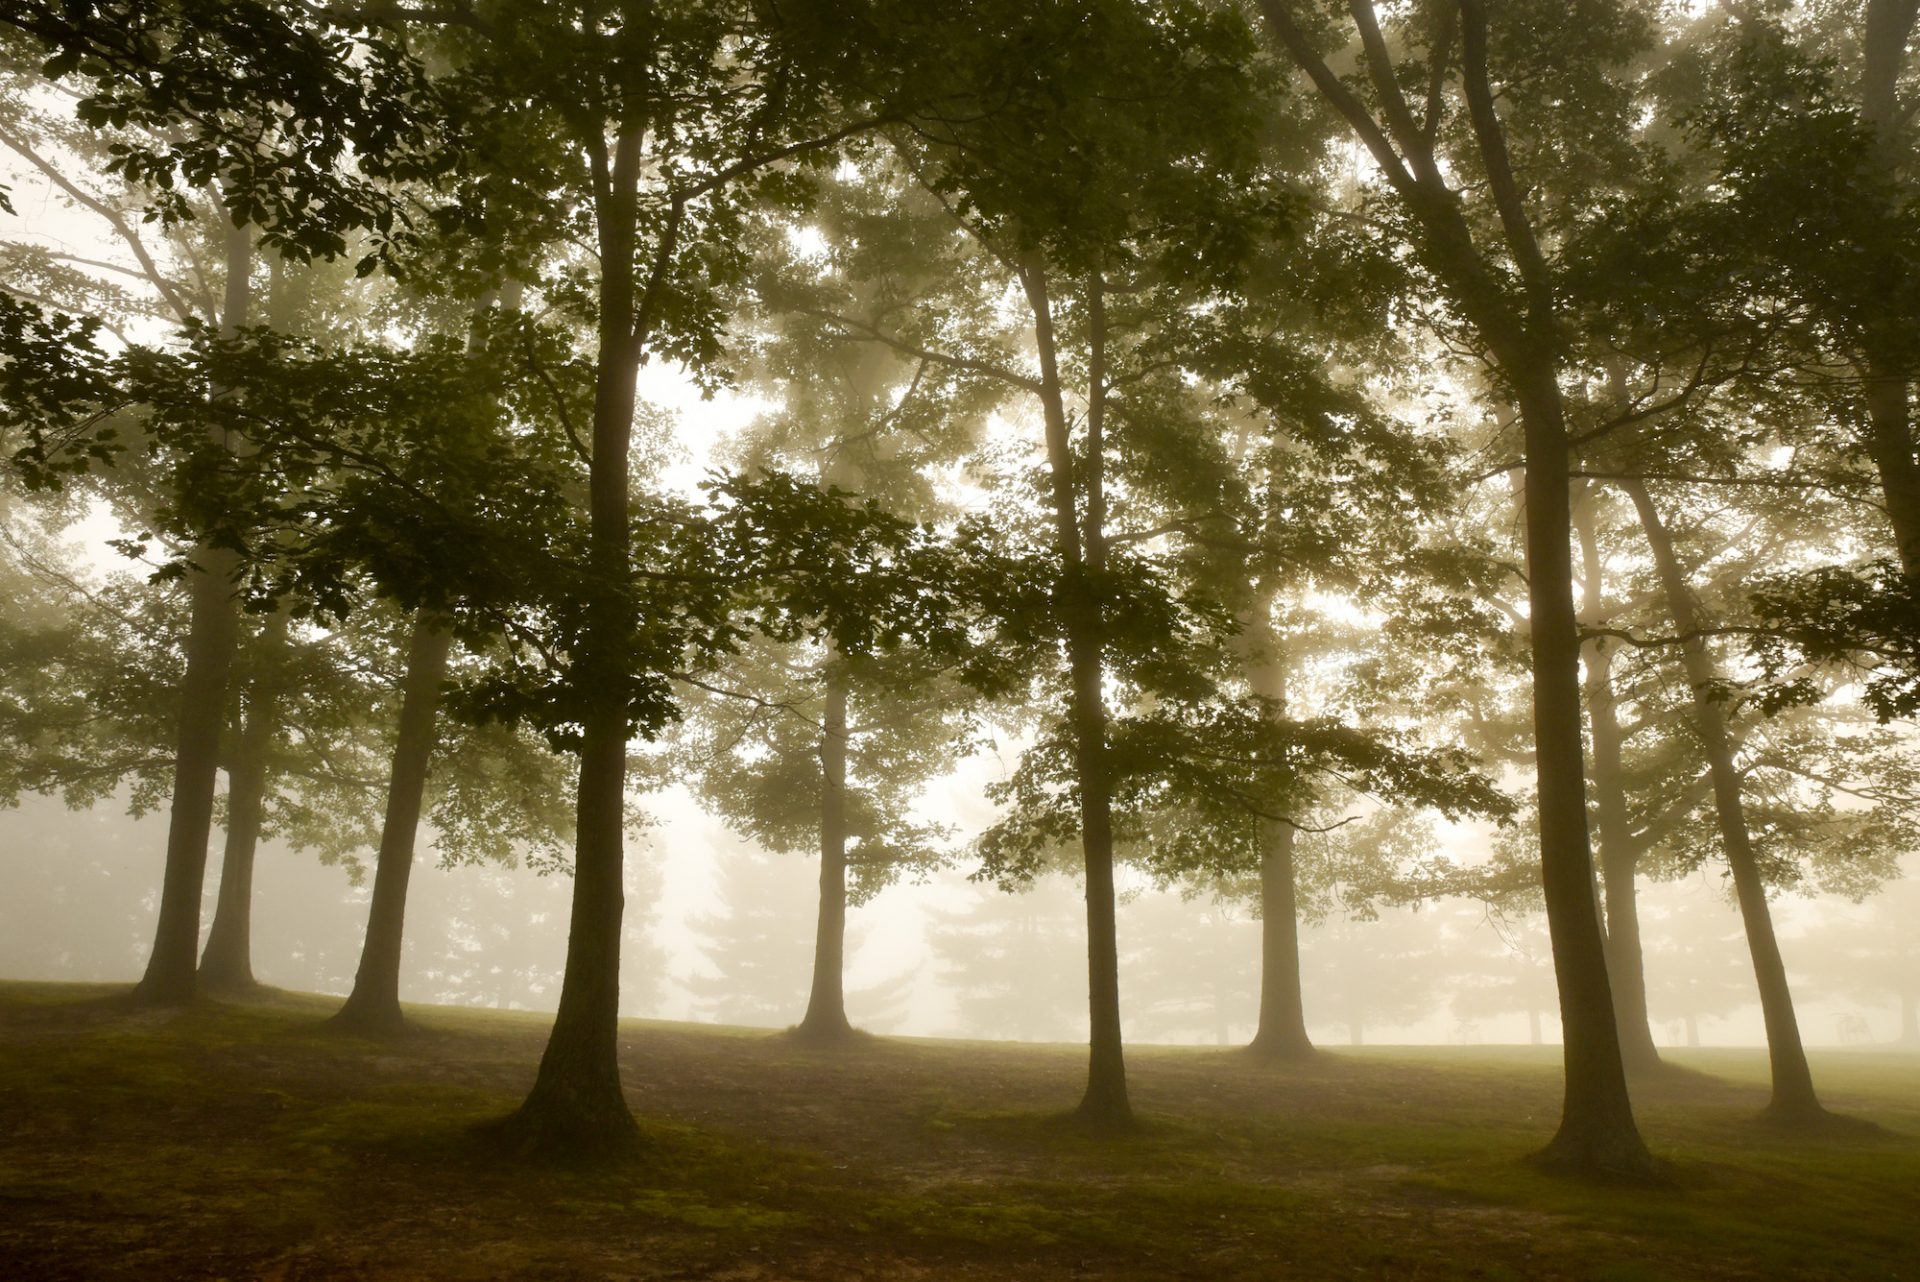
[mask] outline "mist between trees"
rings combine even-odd
[[[335,1025],[368,1037],[403,1032],[402,995],[554,1009],[537,1081],[492,1137],[517,1156],[616,1154],[637,1142],[616,1051],[623,1010],[773,1025],[820,1046],[889,1027],[1088,1041],[1081,1124],[1129,1130],[1128,1039],[1242,1040],[1264,1061],[1376,1036],[1560,1041],[1566,1091],[1546,1170],[1657,1180],[1630,1090],[1675,1039],[1765,1034],[1776,1126],[1848,1130],[1821,1102],[1805,1044],[1916,1036],[1902,864],[1920,845],[1911,717],[1920,707],[1920,469],[1910,412],[1920,308],[1909,0],[1800,5],[1216,3],[562,5],[503,0],[327,9],[270,0],[8,5],[0,121],[13,223],[0,253],[0,426],[5,444],[0,790],[64,800],[4,814],[15,903],[52,905],[11,936],[21,970],[145,971],[128,1001],[161,1007],[287,983],[349,993]],[[339,896],[339,865],[362,873],[366,906]]]
[[[903,1035],[1071,1042],[1086,1037],[1076,886],[1058,875],[1011,899],[949,871],[927,884],[884,890],[849,949],[847,1011],[861,1029]],[[815,872],[808,860],[766,853],[690,813],[651,832],[631,850],[621,1014],[785,1028],[804,1010],[812,962]],[[1385,911],[1376,922],[1332,918],[1303,937],[1303,984],[1314,1040],[1327,1044],[1558,1042],[1550,952],[1537,915],[1491,916],[1477,903],[1454,903]],[[157,823],[98,809],[79,819],[49,801],[28,802],[8,822],[19,838],[0,859],[0,892],[21,925],[0,944],[0,973],[19,979],[110,981],[138,969],[151,942],[153,852],[165,837]],[[559,993],[568,884],[523,867],[447,868],[422,866],[401,987],[411,1001],[550,1012]],[[1128,1040],[1172,1044],[1241,1044],[1255,1033],[1258,1015],[1259,921],[1245,908],[1141,886],[1120,907]],[[1786,931],[1810,1043],[1840,1046],[1913,1044],[1915,989],[1903,882],[1858,905],[1834,896],[1807,900]],[[1760,1045],[1764,1039],[1736,914],[1718,885],[1700,877],[1647,891],[1651,1029],[1660,1045]],[[344,869],[268,842],[256,873],[257,976],[273,987],[344,995],[352,985],[369,888]],[[209,922],[217,902],[217,880],[203,902]]]

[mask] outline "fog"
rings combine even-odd
[[[1350,0],[8,0],[0,12],[0,1277],[937,1279],[1891,1277],[1910,1263],[1920,1101],[1920,0]]]
[[[852,913],[847,986],[848,1015],[869,1031],[911,1036],[1074,1042],[1086,1038],[1084,912],[1073,880],[1055,873],[1020,895],[968,880],[962,867],[889,889]],[[631,848],[621,1014],[783,1029],[804,1011],[812,963],[817,867],[806,857],[766,854],[699,811],[682,792],[645,799],[657,823]],[[1541,920],[1459,903],[1382,910],[1375,921],[1334,919],[1308,929],[1301,943],[1309,1031],[1320,1044],[1491,1044],[1559,1041],[1550,957]],[[33,798],[1,816],[0,891],[9,927],[0,937],[0,973],[16,979],[120,983],[139,973],[151,939],[166,832],[163,816],[129,819],[111,804],[75,814],[51,799]],[[516,867],[444,867],[423,858],[411,904],[402,993],[407,1001],[551,1012],[564,963],[568,878]],[[1253,1035],[1258,1011],[1259,925],[1246,908],[1155,889],[1139,881],[1122,889],[1121,976],[1130,1042],[1240,1045]],[[1807,1041],[1829,1047],[1914,1044],[1913,1005],[1920,990],[1920,950],[1906,881],[1860,904],[1828,895],[1782,902],[1779,916]],[[1765,1044],[1737,914],[1720,879],[1706,872],[1643,892],[1651,1012],[1657,1041],[1668,1047]],[[256,868],[256,975],[283,989],[344,995],[351,986],[369,897],[364,876],[268,841]],[[218,894],[217,872],[205,892],[208,923]]]

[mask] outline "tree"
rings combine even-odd
[[[859,495],[903,517],[926,522],[949,516],[930,483],[935,470],[951,465],[975,443],[982,404],[998,397],[997,387],[927,359],[909,360],[889,347],[859,340],[902,311],[927,307],[931,294],[950,305],[957,290],[946,215],[899,173],[871,164],[825,183],[806,225],[820,243],[801,254],[779,227],[759,269],[756,292],[763,317],[757,356],[760,383],[780,395],[781,408],[763,417],[736,448],[741,466],[812,474],[821,486]],[[742,833],[777,853],[817,849],[821,862],[812,987],[795,1036],[828,1044],[851,1037],[844,990],[847,913],[902,875],[922,874],[947,858],[945,834],[910,818],[918,792],[963,750],[971,719],[965,690],[927,655],[862,656],[769,643],[728,660],[725,692],[705,709],[700,792]]]
[[[1603,173],[1618,166],[1607,150],[1629,135],[1630,95],[1615,91],[1620,66],[1647,41],[1647,20],[1632,4],[1582,4],[1577,22],[1562,9],[1507,8],[1497,34],[1478,0],[1432,6],[1410,15],[1402,34],[1419,54],[1397,70],[1373,3],[1351,5],[1362,69],[1357,84],[1338,75],[1326,60],[1318,6],[1262,0],[1261,11],[1283,49],[1371,157],[1422,265],[1490,358],[1503,393],[1517,406],[1521,426],[1541,873],[1561,999],[1566,1085],[1560,1128],[1541,1158],[1551,1169],[1645,1180],[1657,1172],[1633,1122],[1599,923],[1586,815],[1576,622],[1570,544],[1571,437],[1561,377],[1568,365],[1567,322],[1541,222],[1559,213],[1532,207],[1515,161],[1514,129],[1524,129],[1523,161],[1543,152],[1564,168],[1579,151]],[[1509,118],[1499,114],[1496,74],[1509,83],[1553,84],[1558,92],[1512,94]],[[1486,183],[1471,194],[1442,162],[1443,157]],[[1421,117],[1407,101],[1409,81],[1429,86]],[[1558,124],[1560,146],[1542,147]]]

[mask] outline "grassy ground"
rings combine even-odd
[[[625,1082],[649,1141],[644,1159],[609,1171],[524,1170],[488,1154],[468,1128],[511,1109],[532,1078],[546,1017],[418,1009],[421,1033],[393,1046],[340,1038],[317,1027],[331,1001],[295,997],[136,1015],[99,1002],[111,989],[0,983],[0,1278],[633,1278],[638,1279],[1195,1278],[1640,1279],[1920,1279],[1920,1057],[1863,1053],[1819,1056],[1814,1067],[1831,1106],[1888,1127],[1883,1138],[1785,1138],[1750,1123],[1764,1100],[1764,1059],[1755,1052],[1693,1051],[1674,1057],[1687,1068],[1636,1090],[1644,1132],[1676,1168],[1676,1186],[1654,1191],[1586,1187],[1541,1177],[1518,1160],[1548,1138],[1558,1101],[1554,1052],[1487,1048],[1333,1051],[1300,1068],[1261,1068],[1225,1051],[1135,1048],[1129,1058],[1140,1133],[1116,1140],[1089,1137],[1058,1117],[1076,1099],[1083,1061],[1076,1048],[883,1039],[840,1054],[807,1051],[768,1033],[642,1022],[622,1026]]]

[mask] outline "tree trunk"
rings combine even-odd
[[[1562,407],[1551,369],[1509,368],[1518,389],[1526,447],[1525,503],[1537,781],[1543,886],[1562,1017],[1566,1085],[1560,1129],[1542,1156],[1547,1165],[1578,1171],[1643,1173],[1652,1166],[1631,1114],[1602,939],[1586,821],[1579,673],[1579,642],[1572,597],[1569,461]]]
[[[825,703],[819,752],[822,766],[821,823],[821,857],[815,957],[808,1009],[794,1033],[804,1040],[827,1043],[848,1041],[854,1031],[846,1014],[844,992],[845,939],[847,915],[846,802],[848,676],[844,662],[836,657],[828,660],[825,681]]]
[[[1537,1047],[1543,1045],[1541,1013],[1538,1008],[1529,1007],[1528,1012],[1530,1045]]]
[[[1071,684],[1069,720],[1074,734],[1087,910],[1090,1025],[1088,1080],[1077,1114],[1085,1121],[1101,1127],[1126,1127],[1133,1122],[1125,1071],[1120,1014],[1111,801],[1106,770],[1106,713],[1103,698],[1104,667],[1096,581],[1104,566],[1101,427],[1103,394],[1100,347],[1097,322],[1088,417],[1088,513],[1084,542],[1078,518],[1073,463],[1055,343],[1045,263],[1032,252],[1021,261],[1019,273],[1034,319],[1057,546],[1064,572],[1056,604],[1066,638]]]
[[[1297,830],[1290,824],[1263,818],[1257,822],[1262,849],[1260,876],[1261,914],[1261,974],[1259,1024],[1247,1050],[1257,1058],[1275,1060],[1300,1059],[1312,1056],[1314,1049],[1305,1027],[1301,975],[1294,853]],[[1258,595],[1246,632],[1250,648],[1246,659],[1248,683],[1254,693],[1284,707],[1286,696],[1286,668],[1270,619],[1273,597],[1269,590]]]
[[[1684,1022],[1686,1043],[1689,1048],[1699,1048],[1701,1044],[1698,1020],[1696,1015],[1690,1013],[1684,1016]]]
[[[1902,994],[1900,999],[1901,1013],[1901,1029],[1898,1042],[1906,1046],[1920,1045],[1920,993],[1910,991]]]
[[[1631,825],[1623,779],[1624,735],[1619,726],[1611,679],[1611,639],[1594,635],[1583,646],[1588,724],[1593,750],[1590,771],[1594,794],[1604,897],[1606,958],[1623,1061],[1628,1072],[1649,1072],[1661,1066],[1647,1011],[1643,951],[1638,914],[1636,878],[1642,843]],[[1592,487],[1584,486],[1572,510],[1583,561],[1583,605],[1588,626],[1597,629],[1607,621],[1603,592],[1604,570],[1599,550]]]
[[[595,168],[607,176],[596,202],[601,274],[589,494],[590,526],[588,566],[597,588],[587,601],[585,630],[569,683],[592,696],[583,714],[576,810],[576,846],[567,958],[556,1017],[533,1088],[519,1110],[497,1125],[498,1138],[520,1156],[566,1158],[611,1156],[635,1147],[640,1133],[621,1091],[617,1049],[627,751],[630,716],[629,641],[634,625],[630,595],[629,460],[638,371],[647,340],[646,317],[637,315],[634,269],[643,130],[628,124],[619,132],[609,170],[604,139],[592,140]],[[673,254],[679,214],[664,229],[651,284],[657,286]]]
[[[1672,542],[1643,483],[1631,481],[1621,483],[1637,510],[1682,644],[1683,664],[1693,692],[1695,719],[1710,773],[1720,831],[1752,957],[1768,1041],[1773,1093],[1766,1115],[1784,1123],[1815,1121],[1828,1116],[1816,1097],[1797,1022],[1785,967],[1774,931],[1764,883],[1752,847],[1741,794],[1740,776],[1721,707],[1712,694],[1715,676],[1704,639],[1699,635],[1700,621]]]
[[[1551,1169],[1645,1178],[1655,1169],[1634,1121],[1628,1093],[1601,928],[1587,825],[1580,678],[1580,645],[1573,601],[1569,455],[1563,408],[1551,362],[1521,350],[1504,360],[1518,396],[1525,442],[1525,514],[1537,785],[1543,886],[1560,1006],[1566,1081],[1561,1125],[1540,1160]]]
[[[216,910],[200,962],[198,980],[202,990],[233,995],[249,992],[259,987],[251,968],[251,911],[254,864],[262,822],[268,772],[268,757],[277,728],[278,694],[264,670],[249,682],[246,707],[229,774],[227,830]],[[285,615],[277,612],[258,640],[264,664],[272,659],[269,650],[285,630]]]
[[[437,714],[453,638],[440,622],[421,613],[414,618],[402,691],[402,703],[390,767],[388,792],[363,950],[353,987],[344,1005],[330,1021],[336,1027],[373,1035],[394,1035],[406,1028],[399,997],[406,900],[436,732]]]
[[[239,557],[231,550],[204,545],[195,548],[189,572],[190,619],[179,714],[164,877],[154,945],[144,976],[131,995],[136,1003],[161,1005],[187,1002],[195,996],[202,900],[229,677],[239,624],[234,584],[239,568]],[[251,241],[245,227],[228,227],[225,246],[226,277],[220,331],[229,338],[246,322],[252,254]]]
[[[1293,856],[1296,831],[1291,824],[1261,819],[1260,830],[1263,846],[1260,880],[1261,908],[1261,984],[1258,1028],[1247,1050],[1259,1059],[1296,1060],[1313,1056],[1314,1049],[1304,1021],[1294,863]]]
[[[1869,453],[1879,474],[1901,564],[1907,575],[1920,574],[1920,462],[1916,458],[1909,406],[1912,371],[1879,354],[1879,349],[1899,350],[1904,335],[1870,336],[1861,369],[1869,421]],[[1869,0],[1864,13],[1860,91],[1863,120],[1876,132],[1875,160],[1889,173],[1898,169],[1905,121],[1896,90],[1920,7],[1916,0]]]

